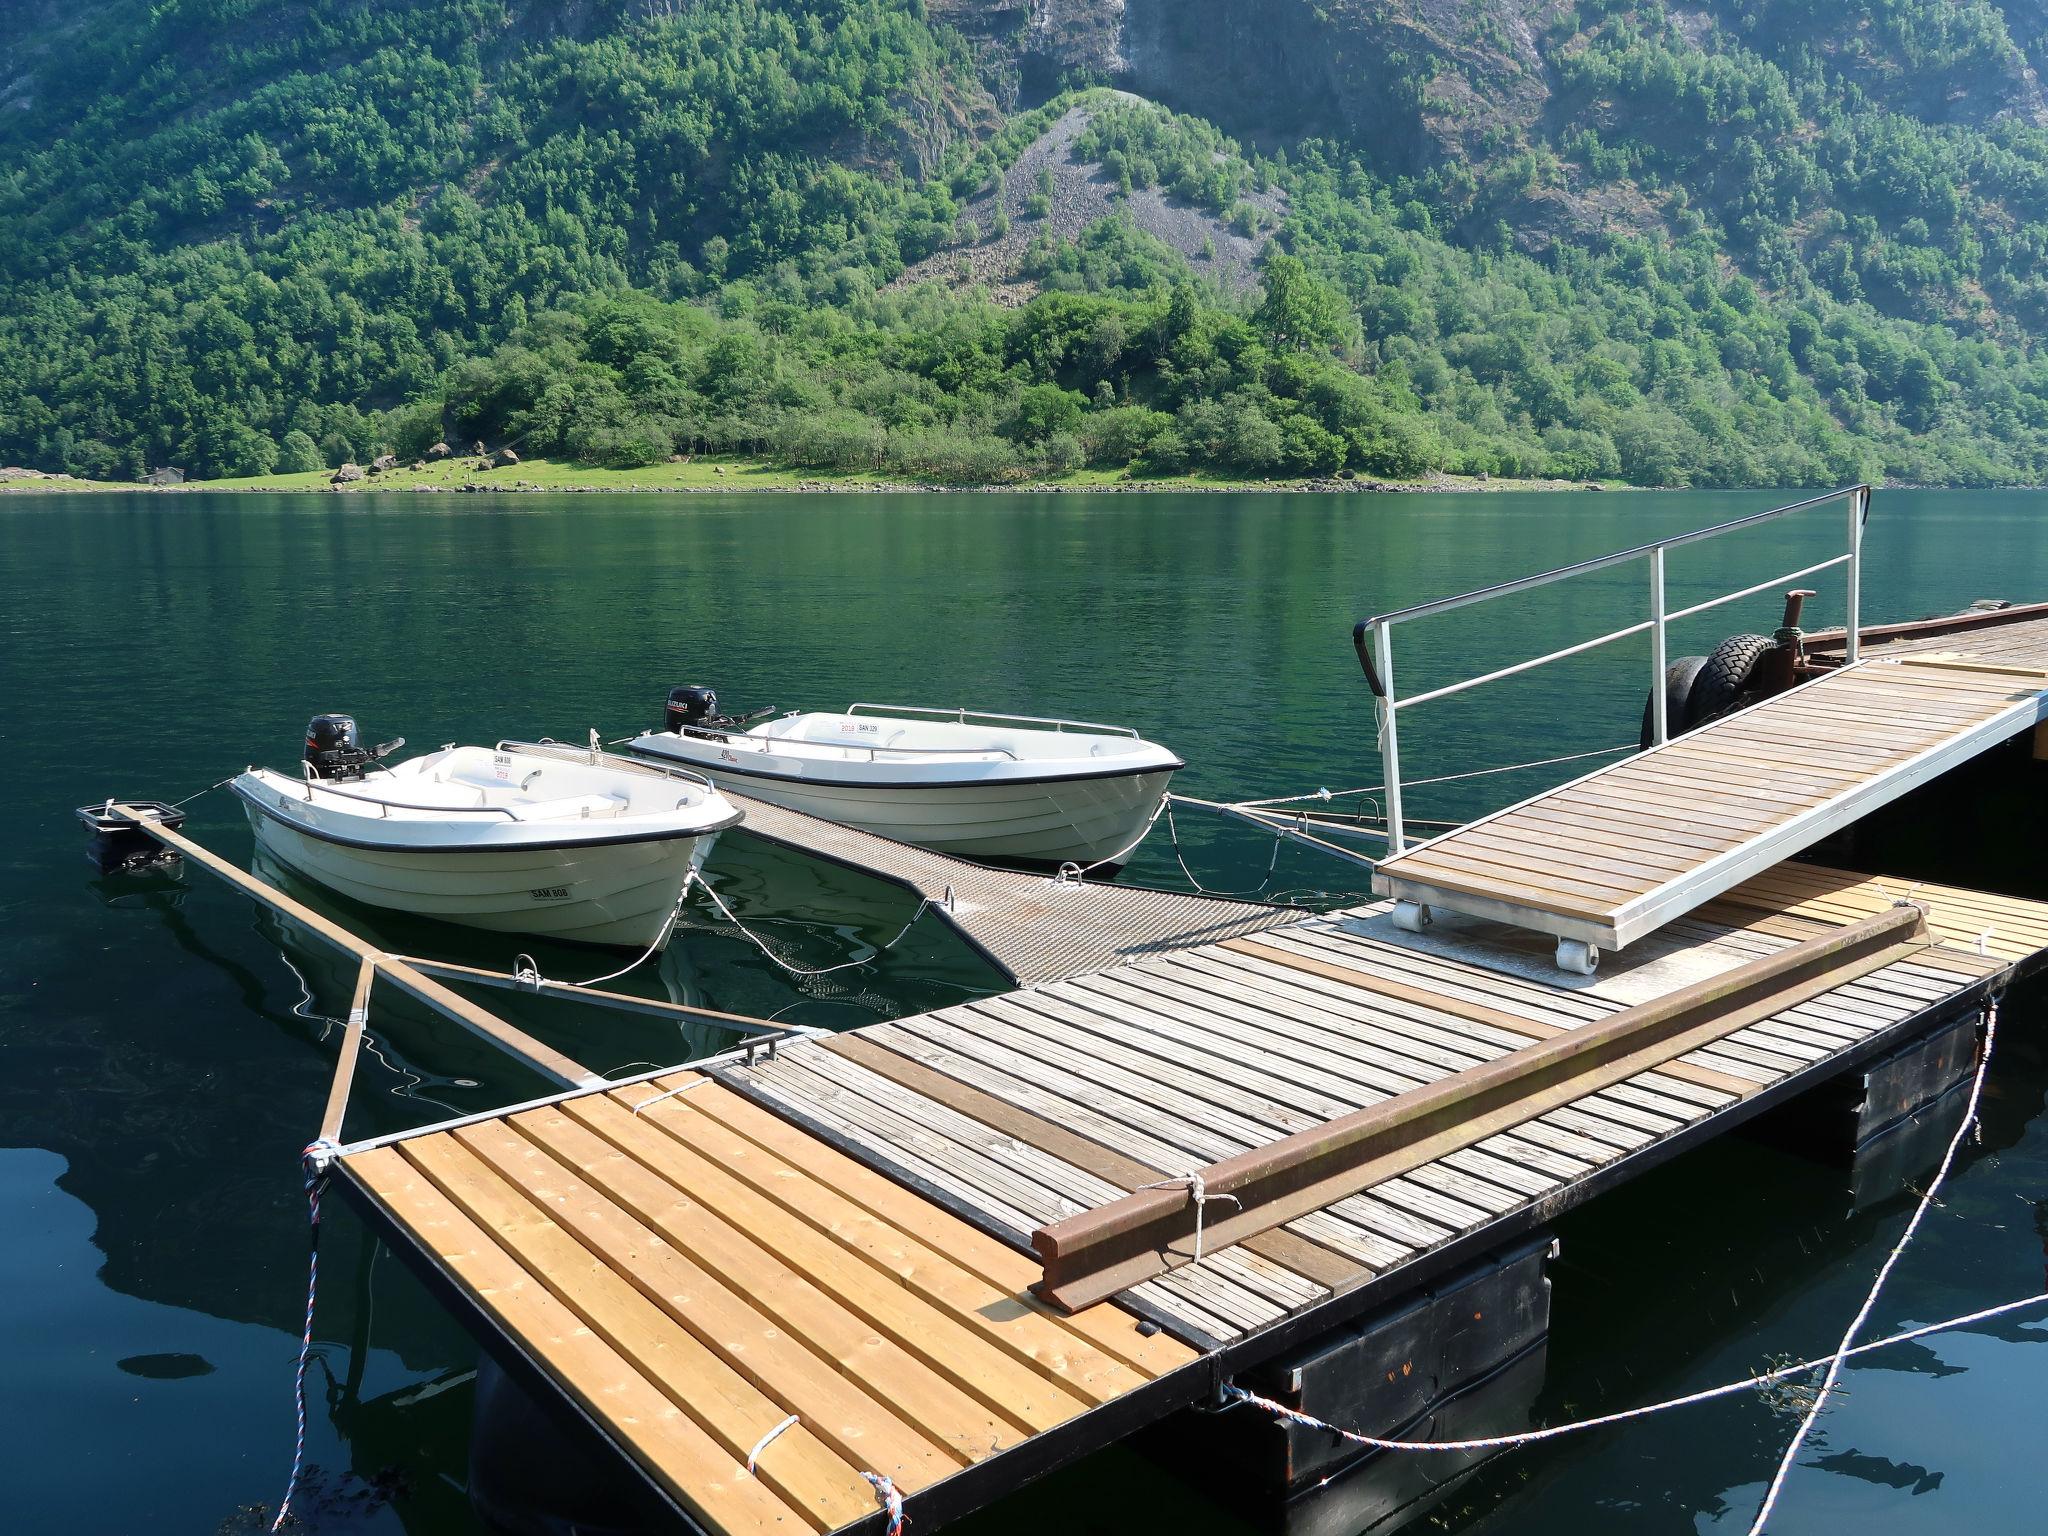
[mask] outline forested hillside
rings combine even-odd
[[[2048,481],[2048,105],[2044,0],[1373,0],[71,0],[16,0],[0,57],[0,461],[112,480],[168,463],[207,477],[312,469],[460,439],[616,467],[711,450],[967,483],[1102,467],[1244,475],[1486,473],[1678,484],[1820,484],[1866,476],[1960,485]]]

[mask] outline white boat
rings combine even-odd
[[[740,812],[708,782],[605,753],[547,743],[500,742],[495,748],[453,745],[387,766],[381,758],[403,740],[368,753],[356,745],[352,720],[324,715],[309,730],[307,759],[299,776],[252,767],[233,781],[261,848],[308,878],[366,904],[480,928],[596,944],[645,948],[666,942],[682,888],[710,851],[720,831],[740,821]]]
[[[1046,866],[1120,866],[1153,823],[1181,761],[1174,753],[1118,726],[965,710],[855,704],[841,713],[791,712],[755,725],[761,713],[737,721],[716,714],[716,695],[706,688],[674,689],[663,728],[632,739],[631,751],[699,771],[726,789],[896,840],[972,859]]]

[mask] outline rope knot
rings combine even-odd
[[[1195,1227],[1193,1235],[1193,1262],[1200,1262],[1204,1252],[1205,1220],[1205,1207],[1211,1200],[1228,1201],[1233,1207],[1242,1208],[1242,1202],[1235,1196],[1228,1193],[1210,1195],[1200,1172],[1192,1172],[1185,1175],[1141,1185],[1140,1189],[1168,1189],[1186,1186],[1195,1209]]]
[[[874,1489],[888,1517],[887,1536],[899,1536],[906,1522],[904,1510],[904,1497],[888,1477],[864,1470],[861,1475]]]

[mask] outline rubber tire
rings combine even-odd
[[[1694,680],[1688,696],[1685,723],[1688,730],[1729,713],[1741,703],[1757,665],[1774,644],[1771,638],[1755,634],[1741,634],[1724,639],[1710,655]]]
[[[1664,682],[1667,730],[1669,736],[1675,737],[1685,730],[1688,717],[1688,702],[1698,674],[1709,659],[1703,656],[1681,657],[1667,665]],[[1654,742],[1654,699],[1646,697],[1639,741],[1641,749],[1648,750]]]

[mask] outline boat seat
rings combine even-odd
[[[577,796],[567,796],[552,800],[515,804],[508,807],[520,821],[542,821],[617,817],[629,807],[630,801],[625,797],[612,794],[589,794]]]

